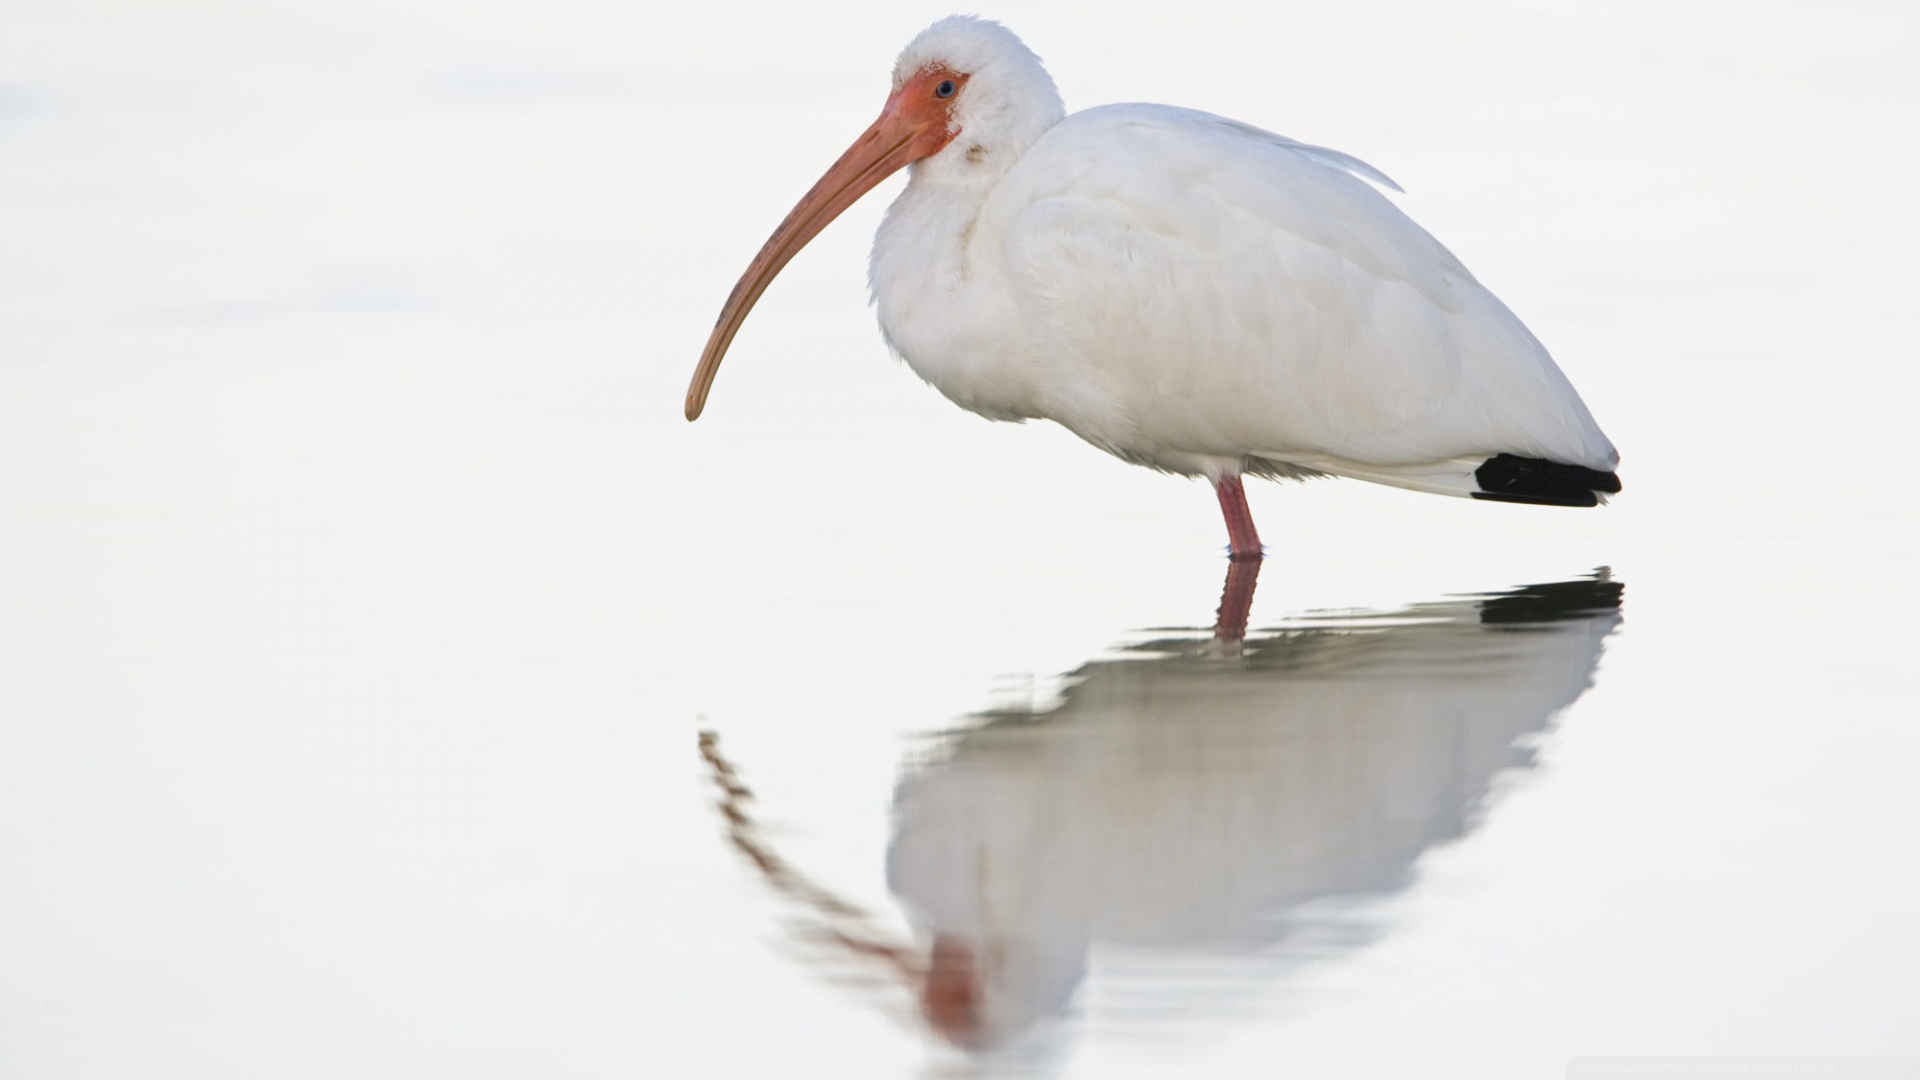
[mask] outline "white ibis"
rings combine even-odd
[[[1544,347],[1456,258],[1372,185],[1398,186],[1361,160],[1203,112],[1157,105],[1115,104],[1069,115],[1037,56],[999,23],[955,15],[924,30],[899,55],[883,112],[799,202],[748,267],[725,304],[688,390],[686,417],[699,417],[721,360],[747,314],[781,268],[830,221],[889,174],[910,165],[910,182],[888,211],[871,252],[870,283],[884,338],[916,373],[961,407],[996,420],[1049,419],[1125,461],[1213,482],[1237,559],[1262,555],[1240,477],[1344,476],[1428,492],[1520,503],[1591,507],[1619,489],[1617,452]]]

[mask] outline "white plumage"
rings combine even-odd
[[[1239,475],[1340,475],[1423,490],[1519,501],[1590,505],[1617,488],[1617,452],[1543,346],[1453,255],[1372,185],[1395,185],[1363,161],[1202,112],[1155,105],[1114,105],[1068,115],[1038,58],[998,23],[953,16],[923,31],[900,56],[886,113],[771,238],[722,316],[688,402],[694,416],[734,327],[788,256],[885,173],[911,161],[911,182],[889,210],[872,250],[870,281],[884,337],[913,370],[957,404],[995,420],[1050,419],[1122,459],[1216,482],[1239,554],[1252,554],[1233,522]],[[1482,468],[1503,454],[1520,463],[1493,474]]]

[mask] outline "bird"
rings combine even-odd
[[[1070,114],[1038,56],[999,22],[953,15],[921,31],[898,55],[883,112],[803,197],[752,260],[721,309],[684,402],[688,421],[701,415],[720,364],[744,319],[782,268],[838,215],[896,170],[909,169],[909,181],[885,214],[870,255],[869,284],[885,344],[924,380],[957,405],[995,421],[1050,420],[1123,461],[1211,482],[1221,507],[1234,560],[1264,556],[1241,478],[1346,477],[1413,490],[1510,503],[1595,507],[1620,490],[1617,450],[1544,346],[1452,253],[1382,193],[1399,185],[1361,159],[1199,110],[1152,104],[1112,104]]]

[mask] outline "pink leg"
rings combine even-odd
[[[1232,643],[1241,641],[1245,635],[1256,584],[1262,563],[1259,559],[1235,558],[1230,561],[1216,623],[1214,637],[1216,641]]]
[[[1215,489],[1225,518],[1230,538],[1231,558],[1257,560],[1263,558],[1263,550],[1246,499],[1240,476],[1228,476],[1215,481]]]

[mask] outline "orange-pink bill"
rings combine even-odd
[[[781,269],[814,237],[848,207],[898,169],[938,151],[957,134],[950,126],[950,105],[967,76],[940,69],[930,69],[915,76],[891,95],[880,116],[806,193],[759,251],[728,297],[697,366],[684,405],[688,421],[699,418],[723,356],[748,313]]]

